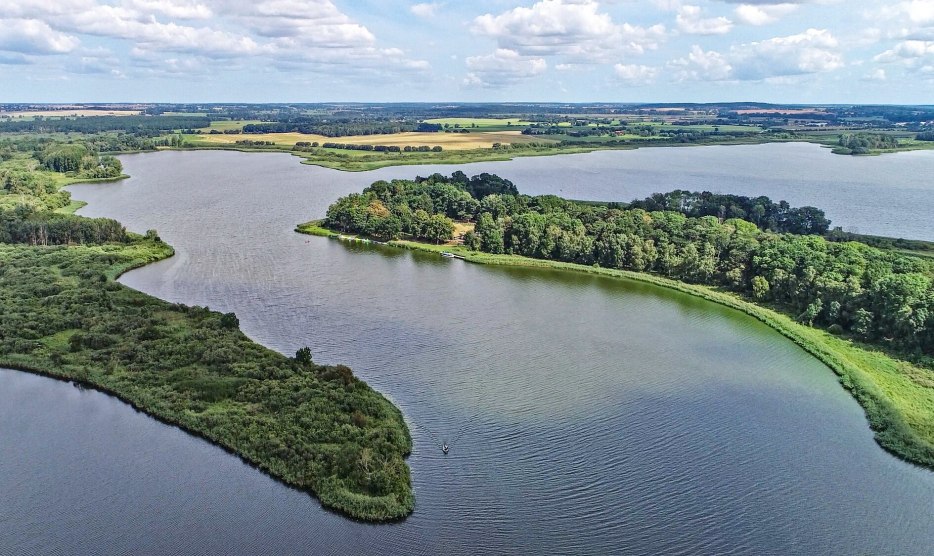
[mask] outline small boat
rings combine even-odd
[[[441,252],[441,256],[447,258],[453,258],[456,256],[452,253],[448,252]]]
[[[443,453],[446,454],[448,454],[449,450],[449,446],[446,444],[442,444],[441,448]]]

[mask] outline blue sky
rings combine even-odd
[[[545,0],[524,2],[500,0],[415,2],[384,0],[3,0],[0,4],[0,102],[214,102],[439,101],[673,102],[752,101],[799,103],[934,103],[934,0],[879,1],[859,0]]]

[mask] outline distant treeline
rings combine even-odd
[[[91,116],[87,117],[56,119],[47,119],[0,121],[0,132],[11,132],[22,133],[26,132],[43,133],[62,132],[95,133],[110,131],[123,131],[128,133],[151,132],[162,132],[183,129],[195,129],[206,128],[210,126],[210,119],[206,117],[176,116]]]
[[[367,119],[355,120],[348,119],[344,120],[322,119],[310,117],[303,117],[284,121],[256,123],[243,126],[243,133],[248,134],[283,133],[295,132],[300,133],[322,135],[328,137],[337,137],[357,135],[368,135],[391,134],[414,131],[419,127],[414,121],[365,120]]]
[[[736,217],[690,216],[671,210],[622,209],[582,204],[552,196],[533,197],[511,193],[470,194],[461,176],[441,179],[434,175],[430,180],[377,182],[360,194],[342,198],[329,208],[326,224],[341,230],[367,233],[389,239],[411,231],[415,224],[437,216],[476,221],[475,231],[467,233],[463,241],[469,248],[491,253],[503,253],[659,274],[684,281],[723,287],[781,307],[802,322],[904,350],[934,354],[934,273],[929,262],[853,242],[835,243],[818,236],[762,231],[753,223]]]
[[[383,152],[442,152],[443,148],[440,146],[410,146],[380,145],[358,144],[349,144],[330,142],[326,142],[321,145],[323,148],[364,151]]]
[[[733,218],[743,219],[756,224],[759,229],[781,233],[806,234],[825,234],[829,228],[831,221],[825,218],[823,210],[808,206],[799,208],[791,207],[786,201],[774,202],[768,197],[762,196],[752,198],[738,195],[676,190],[668,193],[656,193],[645,199],[631,202],[628,208],[639,208],[649,211],[676,211],[691,217],[715,216],[722,220]]]

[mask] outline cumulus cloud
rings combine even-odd
[[[705,51],[695,44],[689,56],[672,61],[670,65],[674,69],[679,80],[747,80],[751,81],[810,74],[832,71],[844,66],[838,40],[827,30],[809,29],[802,33],[734,46],[726,55],[715,51]]]
[[[770,24],[776,22],[783,17],[793,12],[797,9],[797,5],[793,3],[787,3],[767,4],[755,4],[745,3],[740,5],[735,8],[734,13],[737,21],[748,25],[759,26]]]
[[[494,53],[482,56],[467,57],[466,62],[468,73],[463,83],[467,87],[501,88],[510,86],[543,73],[547,68],[547,62],[542,58],[524,56],[513,50],[505,49],[497,49]]]
[[[128,5],[142,13],[154,14],[158,14],[177,19],[207,19],[213,16],[213,12],[207,5],[187,0],[129,0]]]
[[[77,48],[80,42],[76,37],[52,30],[45,22],[33,19],[0,19],[0,50],[29,55],[67,54]]]
[[[676,79],[682,81],[716,81],[730,79],[733,69],[726,57],[715,51],[705,51],[698,45],[694,45],[691,51],[686,57],[674,60],[669,65],[675,72]]]
[[[16,0],[0,4],[0,18],[24,18],[41,22],[48,30],[47,41],[56,40],[59,48],[68,43],[62,37],[89,35],[127,41],[137,55],[130,58],[150,70],[144,63],[158,64],[161,59],[173,71],[198,70],[210,60],[223,59],[228,68],[232,59],[267,58],[275,65],[280,62],[305,63],[307,69],[325,68],[334,71],[424,71],[427,62],[410,59],[399,49],[378,47],[376,38],[371,31],[345,14],[330,0],[116,0],[109,4],[102,0]],[[155,56],[140,56],[145,52]]]
[[[874,61],[885,64],[898,64],[915,74],[929,75],[934,74],[934,41],[918,40],[909,40],[899,42],[890,49],[883,52],[874,57]]]
[[[682,33],[704,35],[714,35],[727,33],[732,29],[733,25],[732,21],[725,17],[703,18],[701,7],[692,5],[684,5],[679,8],[676,17],[676,23],[678,28]]]
[[[887,76],[886,71],[882,68],[877,68],[866,74],[860,79],[863,81],[878,82],[887,81]]]
[[[500,47],[528,56],[564,56],[582,62],[606,61],[619,52],[640,54],[647,50],[655,49],[665,39],[666,33],[662,25],[646,27],[615,23],[609,14],[599,11],[599,4],[592,0],[542,0],[529,7],[518,7],[498,15],[486,14],[478,17],[473,21],[472,30],[476,34],[494,38]]]
[[[419,17],[424,18],[430,18],[434,17],[441,6],[439,3],[418,3],[410,6],[410,12]]]
[[[619,80],[629,85],[645,85],[653,83],[659,74],[659,69],[644,65],[636,65],[634,64],[626,65],[618,63],[614,65],[614,73]]]

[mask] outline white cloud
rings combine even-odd
[[[735,16],[738,21],[747,25],[760,26],[774,23],[783,17],[793,12],[797,9],[797,5],[790,3],[781,3],[779,4],[767,4],[763,5],[747,4],[742,4],[736,7],[734,11]]]
[[[724,34],[729,32],[733,26],[732,21],[725,17],[703,18],[701,7],[692,5],[685,5],[679,8],[676,18],[676,22],[678,30],[687,34],[710,35]]]
[[[80,43],[78,38],[53,30],[45,22],[33,19],[0,19],[0,50],[30,55],[66,54],[77,48]]]
[[[463,84],[470,87],[499,88],[507,87],[541,74],[547,69],[547,63],[543,58],[529,57],[523,56],[514,50],[504,49],[497,49],[494,53],[483,56],[467,57],[466,62],[468,72]]]
[[[733,46],[726,55],[715,51],[705,51],[695,44],[689,56],[670,62],[679,80],[729,80],[752,81],[832,71],[844,66],[837,39],[828,30],[808,29],[804,33]]]
[[[30,18],[42,21],[52,31],[46,35],[52,39],[61,39],[64,33],[96,36],[126,41],[137,54],[133,60],[154,65],[172,59],[170,71],[184,71],[186,67],[198,71],[212,59],[225,59],[225,68],[233,67],[232,59],[268,58],[274,66],[297,63],[310,71],[387,73],[393,71],[425,71],[427,62],[410,59],[398,49],[378,47],[374,34],[337,8],[331,0],[113,0],[112,4],[101,0],[0,0],[0,17]],[[184,22],[201,19],[197,26]],[[144,51],[154,56],[139,56]]]
[[[752,80],[770,77],[826,72],[840,68],[843,64],[837,39],[827,30],[809,29],[802,33],[784,37],[778,37],[741,46],[731,49],[731,57],[734,67],[734,77],[744,80]]]
[[[189,0],[130,0],[127,5],[143,13],[164,15],[171,18],[186,19],[207,19],[213,16],[213,11],[206,5]]]
[[[434,17],[441,6],[439,3],[418,3],[410,6],[410,12],[419,17],[424,18],[430,18]]]
[[[614,65],[614,71],[618,79],[629,85],[644,85],[653,83],[659,74],[659,69],[644,65],[626,65],[618,63]]]
[[[727,59],[721,54],[715,51],[704,51],[699,45],[694,45],[687,57],[672,61],[670,65],[675,72],[676,79],[680,81],[716,81],[730,79],[732,71],[732,67]]]
[[[861,79],[863,81],[878,82],[887,81],[887,75],[885,70],[881,68],[878,68],[864,75]]]
[[[572,58],[579,62],[592,62],[607,61],[617,52],[638,53],[657,48],[666,36],[664,27],[660,25],[645,27],[614,23],[610,15],[599,11],[599,4],[592,0],[542,0],[529,7],[518,7],[497,15],[488,14],[477,17],[471,26],[474,33],[496,39],[500,48],[509,49],[528,56],[543,56],[560,55]]]
[[[874,61],[882,63],[898,63],[912,72],[923,74],[931,74],[934,70],[934,41],[912,40],[906,40],[898,43],[892,48],[881,53],[873,58]]]

